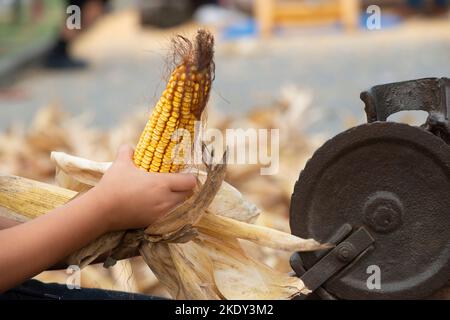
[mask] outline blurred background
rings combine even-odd
[[[363,105],[359,98],[360,92],[374,85],[417,78],[450,76],[450,27],[449,0],[171,0],[73,1],[51,0],[0,0],[0,173],[15,174],[50,182],[55,171],[49,160],[49,151],[60,150],[97,160],[112,160],[118,144],[125,142],[135,144],[149,112],[161,93],[170,70],[170,39],[176,34],[191,35],[202,25],[216,34],[216,75],[209,107],[208,126],[223,129],[231,127],[280,128],[281,149],[280,153],[281,163],[279,175],[266,177],[259,176],[259,168],[231,167],[227,179],[264,210],[260,223],[288,231],[288,208],[292,188],[299,171],[315,149],[328,138],[349,127],[365,121]],[[166,295],[164,291],[139,259],[133,259],[109,270],[91,266],[83,274],[82,285]],[[287,255],[268,250],[254,249],[254,254],[270,265],[282,271],[288,271]],[[64,281],[66,273],[45,272],[39,278],[47,281]],[[419,122],[424,119],[421,114],[403,115],[393,119],[406,122]],[[81,20],[77,19],[77,8],[80,8]]]
[[[323,132],[328,135],[336,133],[342,129],[343,120],[350,118],[364,120],[358,93],[364,89],[376,84],[430,76],[448,76],[450,69],[448,61],[450,46],[450,23],[447,0],[287,0],[140,0],[102,1],[0,0],[0,129],[4,129],[14,122],[30,121],[38,108],[50,103],[57,103],[75,115],[87,111],[94,116],[95,124],[104,127],[115,125],[123,116],[143,106],[151,106],[157,99],[166,76],[167,52],[171,36],[180,33],[189,34],[200,25],[205,25],[217,34],[217,67],[215,87],[211,102],[217,109],[225,113],[236,114],[248,111],[257,106],[270,105],[277,99],[283,87],[293,85],[312,92],[314,106],[321,117],[319,122],[307,118],[311,132]],[[65,11],[71,3],[81,4],[81,30],[66,30],[65,23],[71,16]],[[379,28],[373,29],[371,13],[366,10],[376,4],[381,11]]]

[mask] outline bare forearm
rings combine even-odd
[[[60,261],[68,255],[87,244],[107,231],[106,227],[101,218],[108,209],[103,203],[99,202],[95,190],[91,191],[46,215],[26,223],[0,231],[0,292],[8,289],[35,275]]]

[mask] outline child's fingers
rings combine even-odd
[[[168,179],[170,189],[174,192],[181,192],[190,191],[195,188],[197,182],[195,176],[191,174],[179,173],[170,173],[172,174],[167,174],[167,181]]]
[[[133,149],[131,146],[125,144],[120,146],[117,155],[116,160],[125,163],[130,164],[132,163],[131,158],[132,160],[134,150]]]

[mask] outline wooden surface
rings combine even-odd
[[[310,24],[340,22],[348,32],[357,29],[358,25],[360,10],[360,0],[336,0],[320,1],[313,3],[309,1],[297,0],[292,0],[288,1],[284,0],[256,0],[254,3],[254,10],[261,36],[267,37],[271,35],[275,25]]]

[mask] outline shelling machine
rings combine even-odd
[[[327,251],[296,253],[291,258],[291,266],[296,273],[314,293],[310,297],[329,299],[415,299],[428,297],[449,282],[450,274],[450,78],[427,78],[409,81],[379,85],[361,93],[361,98],[365,104],[367,123],[350,129],[334,137],[317,150],[301,173],[291,198],[290,225],[293,234],[305,238],[314,238],[319,241],[334,243],[335,247]],[[395,112],[420,109],[429,113],[426,123],[419,127],[393,122],[387,122],[387,118]]]

